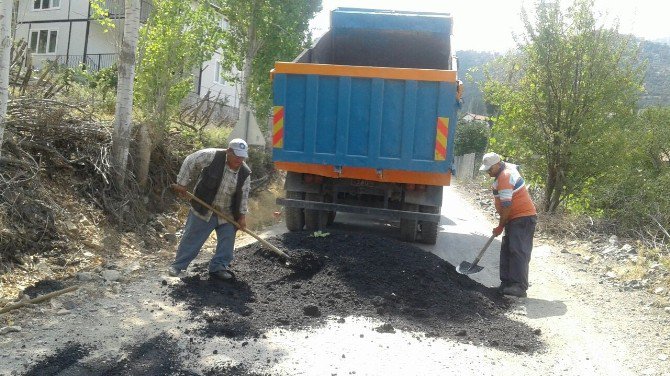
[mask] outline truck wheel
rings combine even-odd
[[[321,229],[326,226],[328,219],[328,212],[326,211],[305,209],[305,226],[308,231],[317,231]],[[305,200],[310,201],[323,202],[323,195],[316,193],[305,193]]]
[[[415,242],[416,238],[417,230],[417,220],[405,219],[401,218],[400,223],[400,237],[402,241],[409,242]],[[403,211],[418,211],[418,206],[414,204],[403,204]]]
[[[433,245],[436,244],[439,223],[435,222],[425,221],[419,221],[420,237],[420,241],[421,243]],[[429,206],[420,206],[420,212],[437,214],[440,212],[440,208]]]
[[[289,231],[301,231],[305,224],[305,218],[303,209],[299,208],[287,207],[285,209],[285,216],[286,226]],[[286,199],[304,199],[302,192],[286,191]]]
[[[328,214],[327,225],[329,226],[333,224],[336,217],[337,212],[335,211],[329,211]]]

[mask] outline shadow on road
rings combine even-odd
[[[549,317],[561,316],[567,313],[567,305],[561,301],[552,301],[534,298],[528,298],[524,300],[526,309],[527,317],[531,319],[537,319]]]

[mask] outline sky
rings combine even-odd
[[[338,7],[370,8],[449,13],[453,16],[454,21],[452,41],[456,50],[467,50],[504,52],[515,47],[513,34],[521,31],[520,13],[522,6],[532,9],[534,0],[363,0],[323,0],[323,10],[312,20],[311,25],[314,37],[319,37],[329,29],[329,12]],[[629,33],[648,40],[654,40],[670,37],[670,0],[595,0],[595,11],[601,14],[606,25],[612,25],[615,19],[619,19],[620,33]],[[559,1],[568,4],[566,0]]]

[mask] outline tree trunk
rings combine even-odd
[[[112,157],[116,173],[115,178],[118,187],[122,187],[125,180],[130,140],[133,102],[133,84],[135,72],[136,50],[139,35],[140,17],[140,0],[125,0],[125,13],[124,36],[118,66],[117,101],[116,105],[114,129],[112,143]]]
[[[137,177],[139,186],[143,189],[147,187],[148,177],[152,148],[152,141],[150,135],[148,123],[145,122],[139,125],[138,140],[137,138],[138,143],[137,158],[138,156]]]
[[[253,65],[253,61],[258,50],[257,46],[256,27],[256,15],[258,11],[258,2],[254,2],[252,10],[252,14],[247,32],[247,51],[245,57],[243,68],[243,77],[242,88],[240,98],[240,109],[244,108],[248,110],[249,109],[248,102],[250,87],[250,81]],[[241,112],[239,116],[242,116]]]
[[[162,143],[163,135],[168,119],[167,108],[168,93],[165,87],[158,88],[157,101],[155,109],[154,118],[152,122],[146,122],[140,125],[137,141],[137,178],[139,186],[144,189],[147,185],[152,152],[154,144],[159,145]]]
[[[9,95],[9,80],[10,58],[10,53],[12,45],[11,31],[13,0],[0,0],[0,88],[0,158],[2,153],[2,148]]]

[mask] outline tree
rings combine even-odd
[[[140,19],[140,0],[125,0],[125,7],[124,36],[118,63],[118,75],[117,100],[115,113],[114,128],[112,139],[112,158],[116,173],[116,182],[119,187],[123,186],[125,180],[130,138],[132,117],[136,54],[136,50],[139,33]]]
[[[12,46],[11,30],[12,20],[13,0],[0,0],[0,29],[0,158],[1,156],[2,146],[3,142],[8,101],[9,99],[9,81],[10,59],[10,54]]]
[[[600,185],[591,192],[593,205],[610,218],[614,219],[631,233],[643,229],[643,233],[655,237],[654,232],[670,230],[670,126],[670,107],[652,107],[640,111],[633,125],[628,129],[623,129],[615,133],[614,137],[618,137],[624,144],[615,162],[617,171],[626,171],[622,174],[608,174],[604,176]]]
[[[164,137],[169,119],[177,109],[189,92],[193,90],[193,72],[205,61],[211,58],[222,42],[223,32],[220,26],[221,13],[208,2],[194,2],[179,0],[155,0],[154,10],[146,25],[142,28],[139,48],[140,54],[137,78],[137,99],[146,116],[139,129],[138,171],[137,173],[140,186],[146,185],[151,154],[154,145],[159,145]]]
[[[491,147],[518,160],[532,161],[525,168],[530,179],[544,186],[544,211],[553,212],[569,198],[579,194],[610,169],[612,159],[616,160],[620,140],[612,139],[612,130],[626,127],[634,115],[638,96],[641,91],[644,67],[637,61],[637,47],[630,38],[619,34],[617,25],[610,27],[601,26],[593,15],[593,0],[577,0],[563,12],[559,2],[540,2],[535,5],[534,21],[524,9],[522,13],[525,31],[519,44],[520,52],[503,57],[498,63],[506,69],[506,79],[493,79],[485,84],[485,95],[490,103],[499,107],[500,113],[495,122]]]
[[[486,148],[490,133],[487,122],[478,120],[464,121],[461,118],[456,129],[454,148],[454,155],[458,156],[470,153],[484,154]]]
[[[242,72],[242,88],[240,98],[240,104],[254,109],[257,116],[262,119],[267,117],[271,107],[271,84],[269,74],[276,61],[291,60],[299,53],[310,40],[308,31],[309,21],[321,8],[321,0],[253,0],[247,1],[221,0],[223,13],[229,23],[225,38],[222,64],[227,71],[232,72],[236,70]]]

